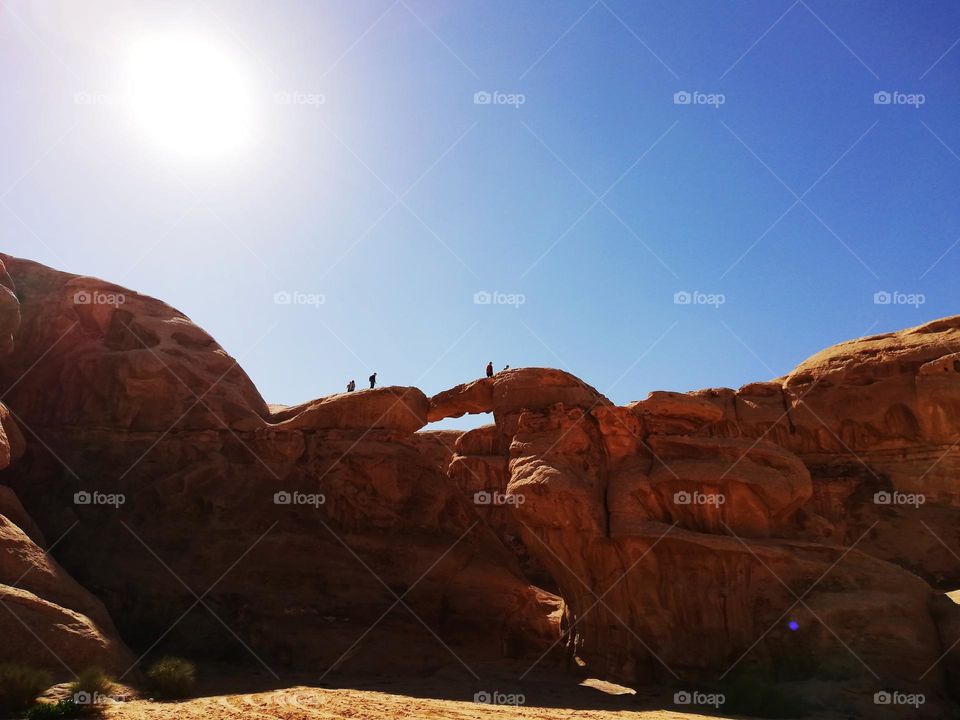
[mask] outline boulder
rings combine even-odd
[[[101,667],[118,674],[134,669],[135,659],[121,641],[103,604],[77,583],[25,532],[4,514],[0,514],[0,603],[6,611],[0,613],[0,634],[5,639],[0,645],[0,662],[17,662],[50,669],[60,675],[71,677],[89,667]],[[8,488],[0,488],[0,510],[10,509],[32,526]]]

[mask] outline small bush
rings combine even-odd
[[[25,714],[25,720],[57,720],[69,718],[78,718],[82,713],[84,709],[72,700],[68,699],[53,703],[39,703],[34,705],[27,710]]]
[[[196,679],[196,669],[193,663],[181,658],[167,657],[159,660],[150,667],[146,674],[149,686],[158,696],[168,699],[175,699],[187,697],[192,690]]]
[[[52,679],[49,673],[31,667],[10,663],[0,664],[0,711],[8,712],[21,710],[32,705],[40,694],[51,686]]]
[[[95,667],[91,667],[81,672],[75,681],[70,685],[70,692],[74,695],[82,693],[95,700],[100,696],[105,696],[109,694],[113,687],[113,681],[101,668]]]

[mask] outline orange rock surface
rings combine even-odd
[[[960,468],[960,317],[841,344],[814,356],[785,377],[742,387],[684,393],[658,392],[621,408],[568,372],[545,368],[510,369],[427,398],[417,387],[390,387],[326,397],[288,408],[267,406],[246,374],[211,337],[170,306],[115,285],[0,255],[0,387],[10,412],[0,412],[0,475],[3,542],[12,550],[2,580],[22,568],[36,568],[32,594],[86,619],[60,623],[78,637],[98,632],[105,652],[121,652],[101,600],[134,650],[249,659],[263,664],[397,674],[507,657],[548,658],[554,647],[606,678],[707,688],[742,681],[789,686],[818,705],[856,714],[901,711],[873,705],[873,693],[892,689],[925,694],[915,717],[946,717],[957,672],[958,609],[941,592],[960,587],[960,492],[955,479]],[[464,433],[424,431],[427,423],[468,413],[493,413],[494,424]],[[86,591],[36,548],[66,532],[54,555]],[[112,504],[76,501],[77,492],[122,499]]]

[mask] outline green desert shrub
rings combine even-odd
[[[196,679],[196,669],[193,663],[181,658],[171,657],[165,657],[153,663],[147,671],[146,676],[150,689],[162,698],[175,699],[187,697],[192,690]]]
[[[25,714],[25,720],[57,720],[69,718],[76,718],[80,717],[84,709],[71,699],[67,699],[54,703],[39,703],[34,705],[27,710]]]
[[[76,679],[71,685],[70,689],[72,694],[84,693],[92,697],[108,695],[113,687],[113,681],[105,671],[98,667],[91,667],[81,672]]]
[[[40,694],[50,687],[52,680],[50,674],[45,671],[23,665],[11,663],[0,664],[0,711],[8,712],[21,710],[32,705]]]

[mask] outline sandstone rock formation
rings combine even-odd
[[[811,509],[833,523],[838,542],[851,543],[865,533],[860,549],[908,568],[942,590],[960,588],[960,528],[955,510],[960,503],[960,445],[960,317],[952,317],[897,332],[845,342],[814,355],[782,379],[748,385],[738,390],[707,390],[694,394],[698,399],[710,401],[723,412],[723,418],[707,428],[708,434],[765,439],[796,453],[809,468],[814,482]]]
[[[946,718],[958,669],[958,607],[941,593],[960,587],[957,433],[960,429],[960,317],[839,345],[816,355],[785,377],[733,389],[657,393],[622,408],[567,372],[540,368],[511,369],[426,398],[417,388],[395,387],[337,395],[288,408],[269,406],[225,350],[174,308],[122,288],[1,255],[9,272],[0,281],[19,295],[20,326],[0,323],[0,345],[13,349],[0,362],[0,391],[26,430],[21,438],[0,412],[9,445],[24,455],[0,475],[30,511],[9,510],[24,530],[11,543],[40,542],[78,524],[56,548],[57,560],[104,603],[133,649],[246,659],[277,669],[288,666],[398,673],[498,658],[547,656],[558,645],[598,675],[634,682],[662,682],[705,689],[756,683],[790,688],[815,706],[896,718],[903,708],[874,707],[873,693],[889,689],[925,695],[915,717]],[[493,413],[494,424],[464,433],[423,431],[427,423],[468,413]],[[77,492],[91,493],[88,504],[73,501]]]
[[[943,649],[931,607],[935,595],[926,583],[901,568],[837,546],[807,541],[819,524],[806,519],[800,505],[810,494],[810,475],[796,458],[772,445],[694,437],[640,436],[635,453],[612,463],[605,457],[598,423],[592,418],[556,411],[524,414],[511,448],[509,494],[526,497],[516,508],[533,537],[525,542],[557,578],[566,604],[572,649],[597,671],[631,682],[684,681],[701,688],[744,677],[767,683],[805,683],[828,677],[837,683],[812,695],[827,707],[855,712],[872,704],[873,693],[890,687],[924,693],[931,703],[927,710],[935,718],[946,703],[942,671],[924,676],[937,663]]]
[[[14,352],[3,361],[3,373],[8,387],[7,404],[32,425],[92,427],[139,432],[164,432],[176,422],[180,428],[200,429],[238,427],[263,422],[270,411],[239,365],[205,332],[164,303],[103,281],[55,272],[31,262],[1,256],[14,283],[20,302],[21,321]],[[43,362],[32,366],[43,354]]]
[[[539,653],[556,637],[558,598],[528,585],[514,557],[479,519],[472,502],[446,476],[455,436],[415,433],[426,424],[429,402],[419,389],[389,387],[334,396],[295,407],[270,410],[236,362],[202,330],[164,303],[91,278],[81,278],[4,256],[21,298],[22,321],[14,354],[0,366],[0,387],[31,432],[28,454],[2,478],[15,488],[49,538],[78,523],[57,547],[57,558],[107,605],[126,640],[139,651],[169,650],[201,657],[213,655],[261,663],[279,674],[285,666],[414,672],[452,662]],[[77,492],[90,493],[91,503],[75,504]],[[100,503],[97,498],[122,498],[122,502]]]
[[[0,615],[0,632],[4,640],[0,647],[0,661],[16,661],[36,667],[47,667],[59,674],[70,677],[90,667],[103,667],[120,674],[134,667],[135,660],[122,644],[103,605],[80,586],[22,530],[4,515],[0,513],[0,604],[5,609]]]
[[[0,614],[0,662],[15,661],[72,675],[92,666],[104,667],[120,673],[133,666],[133,657],[122,644],[103,605],[79,585],[46,553],[44,537],[11,488],[0,485],[0,605],[4,609]],[[0,262],[0,357],[8,357],[13,349],[13,340],[20,323],[19,303],[13,290],[13,283]],[[26,442],[8,407],[0,403],[0,470],[21,459],[26,451]]]
[[[462,436],[450,472],[465,488],[499,489],[513,518],[493,517],[500,534],[518,529],[522,549],[556,581],[565,603],[569,646],[595,670],[629,681],[684,681],[709,685],[747,678],[795,686],[799,695],[816,698],[827,708],[898,714],[902,709],[873,708],[873,692],[898,690],[924,694],[927,703],[917,716],[939,717],[948,704],[949,679],[956,671],[957,610],[911,571],[927,562],[929,542],[909,536],[873,504],[873,491],[890,485],[867,485],[868,497],[853,483],[840,487],[823,469],[851,464],[853,452],[824,441],[809,451],[814,438],[830,435],[813,426],[814,412],[805,414],[805,435],[791,427],[787,392],[777,382],[753,384],[738,392],[660,393],[621,409],[578,391],[558,398],[555,386],[578,387],[574,377],[558,384],[556,371],[525,369],[523,386],[530,387],[537,372],[550,377],[552,403],[500,404],[497,397],[510,397],[511,373],[450,390],[431,400],[431,417],[455,416],[463,412],[493,412],[497,424]],[[931,501],[913,523],[933,522],[951,539],[958,516],[949,493],[940,497],[935,483]],[[901,387],[898,410],[879,412],[893,432],[911,427],[908,410],[917,403]],[[842,394],[830,411],[838,429],[857,423],[862,407]],[[937,460],[921,448],[915,456],[916,478]],[[919,436],[903,436],[899,457],[917,451]],[[913,350],[919,368],[942,348]],[[946,565],[938,560],[921,575],[926,579]],[[904,370],[883,370],[902,384]],[[892,487],[918,492],[917,482]],[[477,389],[484,384],[497,388],[497,394]],[[863,519],[881,517],[875,526]]]

